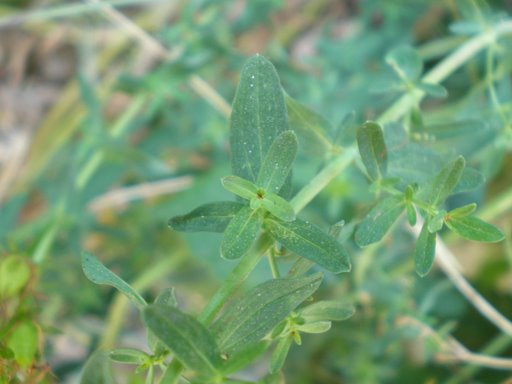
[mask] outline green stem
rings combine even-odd
[[[267,256],[272,275],[274,279],[280,277],[280,273],[278,267],[275,256],[275,253],[273,249],[271,249],[270,252],[268,252]]]
[[[500,36],[512,33],[512,21],[508,20],[498,24],[492,29],[482,34],[476,36],[470,39],[450,55],[443,60],[423,77],[421,81],[437,84],[441,82],[454,72],[475,55],[487,46],[493,44]],[[382,114],[377,120],[381,123],[386,123],[396,121],[414,106],[418,104],[426,94],[422,91],[416,90],[403,96]]]

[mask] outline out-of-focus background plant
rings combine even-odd
[[[504,318],[495,326],[475,309],[470,291],[465,297],[437,266],[425,279],[414,274],[414,241],[404,217],[380,243],[359,249],[351,233],[377,199],[358,163],[341,172],[306,208],[303,215],[326,226],[343,220],[354,267],[350,274],[326,276],[322,293],[354,301],[356,315],[321,335],[305,336],[301,348],[292,348],[283,370],[289,383],[414,383],[418,382],[480,383],[501,382],[510,377],[512,349],[512,275],[512,198],[511,39],[493,34],[496,26],[509,19],[512,5],[505,1],[393,1],[323,0],[193,1],[125,0],[69,2],[49,0],[6,0],[0,6],[0,383],[74,383],[92,350],[117,346],[145,348],[145,335],[135,308],[115,290],[90,284],[82,273],[79,256],[83,248],[100,256],[104,263],[150,300],[165,287],[174,286],[180,303],[189,313],[199,313],[233,265],[219,259],[220,236],[211,233],[181,234],[167,228],[168,218],[189,211],[201,203],[230,198],[220,184],[220,177],[230,174],[228,139],[230,106],[244,61],[259,52],[274,63],[286,93],[325,117],[307,132],[312,138],[299,137],[300,155],[294,168],[295,185],[304,186],[340,148],[354,141],[356,124],[376,118],[404,94],[412,102],[406,114],[384,116],[387,123],[401,119],[407,129],[403,142],[393,137],[397,155],[390,164],[396,172],[414,177],[437,171],[447,157],[460,153],[486,180],[470,192],[454,195],[447,201],[447,209],[477,201],[478,216],[502,228],[507,240],[494,244],[475,243],[442,233],[466,278]],[[480,37],[492,41],[448,77],[441,88],[419,81],[420,73],[400,73],[396,57],[387,54],[395,47],[414,46],[426,73],[465,42]],[[142,383],[144,378],[116,365],[121,382]],[[251,277],[255,282],[271,275],[267,266],[260,265]],[[418,89],[431,95],[418,107],[413,100]],[[257,365],[250,374],[260,378],[267,367]],[[400,168],[414,154],[418,162]]]

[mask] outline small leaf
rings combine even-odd
[[[266,351],[269,346],[269,341],[262,341],[257,343],[249,345],[239,350],[231,356],[228,355],[226,360],[222,368],[222,374],[228,375],[232,373],[237,372],[247,367],[251,363],[259,357]]]
[[[24,368],[27,368],[32,365],[38,349],[38,332],[36,326],[31,321],[27,320],[17,325],[9,336],[7,343],[8,348],[14,353],[14,357],[17,363]]]
[[[286,181],[291,171],[293,163],[295,159],[298,145],[296,136],[293,131],[285,131],[278,136],[269,148],[268,152],[263,161],[258,175],[256,184],[261,188],[269,192],[278,193]]]
[[[448,218],[445,222],[450,229],[462,237],[471,240],[482,242],[498,242],[504,239],[504,234],[496,227],[474,216],[469,216],[459,217],[448,214]]]
[[[329,321],[319,321],[315,322],[309,322],[299,326],[296,328],[301,332],[313,334],[317,334],[324,333],[330,330],[332,325],[333,324]]]
[[[386,55],[386,61],[393,69],[401,79],[408,81],[414,81],[419,78],[423,70],[423,64],[421,59],[416,50],[409,46],[401,46],[394,49]]]
[[[221,183],[225,189],[234,194],[245,199],[250,200],[253,198],[258,196],[258,187],[251,182],[237,176],[232,175],[221,178]]]
[[[304,149],[310,153],[315,154],[323,155],[332,149],[332,145],[328,133],[332,131],[331,123],[319,114],[309,108],[286,94],[285,95],[285,100],[287,108],[289,124],[299,136],[305,145]]]
[[[250,248],[260,231],[263,219],[261,212],[258,210],[253,210],[249,207],[244,207],[234,217],[226,228],[221,245],[221,256],[228,260],[234,260],[243,256]]]
[[[278,241],[288,249],[295,253],[316,263],[329,271],[336,273],[350,271],[351,267],[349,256],[343,246],[337,241],[317,227],[307,222],[297,219],[291,222],[286,222],[268,217],[264,223],[265,227],[273,238]]]
[[[418,195],[427,203],[436,206],[444,202],[444,201],[452,192],[460,179],[465,166],[465,159],[460,155],[458,158],[445,166],[436,176],[432,182],[428,184],[424,189],[420,191]]]
[[[481,186],[485,183],[485,179],[484,175],[474,168],[466,167],[463,171],[458,183],[452,192],[453,194],[462,192],[471,191]]]
[[[269,212],[278,218],[284,221],[291,221],[295,220],[296,216],[293,207],[284,199],[276,194],[272,193],[267,193],[261,201],[263,207]]]
[[[423,91],[428,95],[437,98],[443,98],[447,97],[448,93],[446,89],[442,86],[438,84],[422,82],[421,82],[417,84],[416,83],[417,88]]]
[[[233,174],[253,182],[257,179],[261,164],[266,155],[268,150],[278,135],[288,129],[287,114],[283,93],[278,76],[272,64],[261,55],[255,55],[248,60],[242,70],[234,101],[231,117],[230,140],[232,155],[231,161]]]
[[[434,260],[435,254],[436,238],[436,234],[428,231],[428,220],[423,225],[422,229],[416,243],[415,254],[415,269],[419,276],[423,277],[427,275],[431,268]]]
[[[120,349],[115,349],[109,352],[110,359],[118,363],[130,364],[139,365],[143,364],[149,361],[150,356],[144,352],[140,350],[132,348],[118,348]]]
[[[155,298],[154,303],[157,304],[170,306],[174,307],[178,306],[174,288],[166,288]],[[160,355],[165,352],[166,349],[158,339],[152,332],[148,331],[147,340],[148,338],[148,344],[156,356]]]
[[[356,312],[353,304],[344,302],[332,301],[319,301],[300,309],[299,312],[300,316],[304,318],[307,322],[326,321],[341,321],[349,318]]]
[[[292,337],[288,336],[280,339],[277,344],[272,354],[269,367],[269,373],[273,374],[281,370],[283,366],[293,341]]]
[[[82,375],[80,380],[80,384],[113,384],[115,383],[110,363],[109,357],[107,352],[103,350],[98,350],[92,354],[87,361],[84,367]]]
[[[387,151],[381,126],[379,124],[372,122],[365,122],[357,131],[357,141],[360,154],[369,176],[373,180],[381,179],[386,174],[387,166]]]
[[[428,225],[428,229],[430,233],[435,233],[441,230],[443,226],[446,213],[446,211],[444,210],[440,210],[439,212],[428,220],[429,224]]]
[[[147,303],[132,287],[123,280],[108,269],[97,259],[91,254],[86,252],[82,252],[82,268],[87,278],[95,284],[100,284],[109,285],[117,289],[127,297],[137,308],[142,309]]]
[[[23,289],[30,279],[30,268],[26,259],[18,255],[9,255],[0,261],[0,299],[4,299],[12,297],[18,294]]]
[[[237,350],[252,343],[260,341],[265,336],[296,308],[317,290],[322,280],[322,273],[296,278],[284,278],[274,279],[263,283],[250,290],[229,304],[223,313],[213,326],[213,331],[216,335],[220,347],[223,352],[232,353]]]
[[[202,205],[185,215],[171,218],[168,223],[171,228],[177,231],[190,232],[199,232],[203,231],[210,232],[224,232],[230,221],[244,205],[242,203],[231,201],[226,201],[224,202],[215,202]]]
[[[380,201],[368,214],[358,227],[355,234],[355,240],[359,247],[363,247],[381,240],[401,214],[405,208],[404,203],[401,199],[391,196]]]
[[[206,375],[215,375],[219,366],[221,365],[220,352],[216,343],[213,337],[207,329],[193,317],[180,311],[176,308],[157,304],[149,304],[143,311],[143,320],[146,325],[158,338],[167,347],[172,351],[178,360],[188,368]]]
[[[416,214],[416,210],[414,206],[412,204],[408,203],[407,203],[405,207],[406,207],[407,218],[409,225],[413,226],[416,225],[417,218]]]
[[[456,218],[460,218],[471,215],[476,209],[477,208],[477,204],[475,203],[471,203],[454,209],[448,212],[446,219],[447,220],[449,220],[454,217]]]

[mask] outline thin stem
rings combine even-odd
[[[272,275],[274,279],[280,277],[280,273],[278,267],[275,256],[275,253],[273,249],[271,249],[270,252],[267,253],[267,256]]]
[[[336,157],[305,186],[296,194],[290,202],[297,214],[299,212],[317,195],[343,170],[349,166],[354,159],[357,153],[356,148],[347,148],[341,155]]]
[[[421,81],[437,84],[441,82],[463,65],[473,56],[489,45],[494,43],[500,36],[512,33],[512,21],[508,20],[498,24],[492,29],[482,34],[476,36],[470,39],[450,55],[443,60],[423,77]],[[381,123],[386,123],[396,121],[414,106],[418,104],[426,94],[422,91],[416,90],[403,96],[382,114],[377,120]]]
[[[451,251],[447,247],[439,236],[437,240],[435,261],[463,296],[467,298],[470,303],[486,318],[505,334],[512,335],[512,322],[504,316],[491,304],[466,280],[457,267],[457,262]],[[410,230],[418,238],[423,222],[423,221],[419,216],[417,225]]]

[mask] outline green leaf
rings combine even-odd
[[[177,231],[190,232],[199,232],[203,231],[210,232],[224,232],[230,221],[240,210],[244,205],[244,204],[232,201],[227,201],[223,202],[215,202],[202,205],[185,215],[171,218],[168,223],[171,228]]]
[[[230,222],[225,231],[221,245],[221,256],[228,260],[234,260],[243,256],[250,248],[260,231],[263,219],[262,213],[258,210],[253,210],[249,207],[243,207]]]
[[[476,203],[472,203],[454,209],[448,212],[448,216],[444,219],[449,220],[454,217],[456,218],[460,218],[471,215],[476,209],[477,208],[477,204]]]
[[[11,349],[6,346],[1,342],[0,343],[0,358],[3,359],[10,360],[15,358],[14,353]],[[0,381],[1,384],[3,382],[1,381]]]
[[[118,363],[130,364],[139,365],[143,364],[149,361],[150,356],[144,352],[140,350],[132,348],[119,348],[113,350],[109,352],[110,359]]]
[[[405,207],[406,207],[407,220],[408,220],[409,225],[413,226],[416,225],[417,218],[416,214],[416,210],[413,204],[409,203],[406,203]]]
[[[437,98],[443,98],[447,97],[448,93],[446,89],[442,86],[438,84],[422,82],[420,82],[416,84],[417,88],[423,91],[428,95]]]
[[[80,380],[80,384],[114,384],[115,382],[113,376],[109,358],[107,352],[103,350],[98,350],[92,354],[87,361],[84,367],[82,375]]]
[[[273,374],[281,370],[286,360],[288,353],[293,341],[292,337],[288,336],[280,339],[277,344],[272,354],[269,367],[269,373]]]
[[[266,351],[269,346],[269,341],[262,341],[257,343],[251,344],[239,350],[235,353],[231,355],[226,355],[226,360],[222,368],[222,373],[226,375],[242,370],[259,357]]]
[[[299,312],[300,316],[304,318],[307,322],[328,321],[341,321],[349,318],[356,312],[353,304],[345,302],[331,301],[319,301],[300,309]]]
[[[174,307],[178,306],[174,288],[167,288],[161,292],[155,299],[154,303],[157,304],[170,306]],[[148,335],[147,336],[148,340],[148,344],[155,355],[160,355],[165,352],[166,349],[158,339],[152,332],[148,331]]]
[[[278,193],[283,185],[284,185],[289,175],[296,156],[298,143],[295,133],[292,131],[285,131],[276,138],[270,147],[261,165],[258,175],[256,184],[268,192]]]
[[[24,368],[31,366],[32,364],[38,349],[38,331],[35,325],[31,321],[27,320],[18,324],[10,334],[7,343],[8,348],[14,353],[14,357],[17,363]]]
[[[387,151],[381,126],[379,124],[372,122],[365,122],[357,131],[357,142],[361,158],[370,178],[373,180],[381,179],[386,174],[387,168]]]
[[[123,280],[108,269],[97,259],[91,254],[87,252],[82,252],[82,268],[87,278],[95,284],[102,284],[109,285],[117,289],[125,295],[137,308],[142,309],[147,303],[132,287]]]
[[[188,368],[197,372],[207,375],[215,375],[222,362],[220,358],[220,352],[213,336],[201,323],[191,316],[182,312],[178,308],[156,304],[149,304],[143,311],[143,319],[145,324],[158,338],[165,345],[169,348],[180,362]]]
[[[469,167],[465,167],[459,180],[457,184],[452,193],[459,193],[473,190],[481,186],[485,183],[485,179],[484,175],[477,170]]]
[[[390,65],[400,78],[406,81],[414,81],[419,78],[423,70],[423,64],[419,55],[416,50],[409,46],[401,46],[394,49],[387,54],[385,59],[388,65]]]
[[[18,255],[8,255],[0,261],[0,299],[6,299],[17,295],[27,284],[30,278],[30,268],[26,259]]]
[[[436,206],[444,202],[444,201],[452,192],[460,179],[465,166],[465,159],[460,155],[458,158],[445,166],[436,176],[431,183],[428,183],[426,187],[418,193],[419,197],[429,204]]]
[[[259,341],[265,336],[296,308],[317,290],[322,280],[322,274],[318,274],[296,278],[282,278],[270,280],[255,287],[230,303],[217,321],[213,324],[213,331],[217,338],[220,347],[223,352],[231,353],[245,346]]]
[[[295,220],[296,216],[293,207],[284,199],[276,194],[272,193],[267,193],[261,201],[262,206],[269,212],[278,218],[284,221],[291,221]]]
[[[471,240],[482,242],[498,242],[504,239],[504,234],[496,227],[474,216],[466,216],[462,217],[458,216],[453,216],[450,212],[445,222],[450,229],[462,237]]]
[[[245,199],[250,200],[253,198],[258,196],[258,187],[249,181],[234,175],[222,177],[221,182],[225,189],[234,194]]]
[[[313,334],[317,334],[324,333],[330,330],[332,325],[333,324],[329,321],[319,321],[315,322],[308,322],[304,324],[297,327],[297,329],[301,332]]]
[[[415,269],[419,276],[423,277],[427,275],[431,268],[434,261],[435,254],[436,238],[436,233],[429,232],[428,227],[428,220],[423,225],[422,229],[416,243],[415,254]]]
[[[446,211],[444,210],[440,210],[439,212],[428,220],[429,224],[428,223],[428,228],[429,232],[434,233],[435,233],[441,230],[443,226],[446,213]]]
[[[285,93],[285,100],[287,108],[289,124],[299,136],[305,145],[304,149],[314,154],[324,155],[333,149],[328,133],[332,131],[332,124],[319,114],[309,108],[291,97]]]
[[[273,238],[279,242],[291,251],[316,263],[329,271],[336,273],[350,271],[351,267],[349,256],[344,248],[340,243],[317,227],[307,222],[297,219],[291,222],[285,222],[269,217],[264,222],[265,227]]]
[[[392,196],[382,200],[371,210],[358,227],[355,234],[355,240],[359,247],[363,247],[381,240],[401,214],[405,207],[403,200]]]
[[[255,55],[248,60],[243,68],[233,104],[231,118],[230,141],[232,154],[231,165],[234,174],[247,180],[255,182],[259,173],[261,164],[271,145],[279,134],[288,129],[287,114],[283,93],[277,74],[272,64],[261,55]]]

